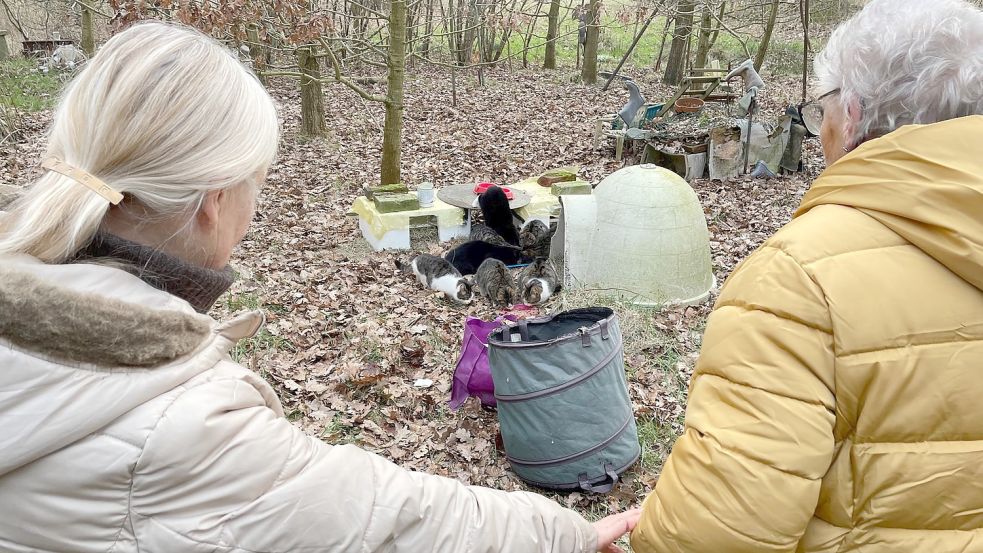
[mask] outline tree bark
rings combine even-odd
[[[423,44],[420,51],[424,58],[429,58],[430,54],[430,49],[431,37],[433,33],[433,0],[427,0],[426,24],[425,33],[423,40]]]
[[[548,15],[548,27],[547,31],[544,64],[544,69],[556,69],[556,42],[558,37],[560,4],[560,0],[551,0]]]
[[[695,7],[695,0],[679,0],[674,23],[673,35],[664,78],[665,83],[671,85],[678,85],[682,80],[686,62],[686,51],[692,29]]]
[[[694,67],[706,67],[709,51],[712,45],[710,40],[712,27],[711,12],[712,6],[705,6],[702,13],[699,35],[696,54],[694,62]]]
[[[81,21],[81,47],[84,53],[90,58],[95,54],[95,45],[93,29],[93,12],[86,4],[82,4]]]
[[[597,79],[597,59],[599,38],[600,0],[590,0],[587,18],[586,39],[582,72],[582,81],[586,84],[595,84]]]
[[[391,5],[389,25],[390,39],[388,57],[388,69],[389,69],[385,118],[383,136],[383,146],[380,184],[395,184],[401,182],[401,139],[404,91],[407,6],[406,0],[391,0]]]
[[[254,25],[250,25],[247,29],[247,36],[249,53],[254,65],[254,71],[260,81],[264,86],[268,86],[267,79],[263,72],[266,67],[266,57],[263,46],[260,42],[258,28]]]
[[[322,90],[320,82],[320,75],[319,64],[315,54],[316,47],[312,46],[297,48],[298,64],[301,75],[300,81],[301,97],[302,135],[309,137],[320,137],[326,135],[326,128]]]
[[[467,11],[466,15],[463,19],[462,27],[463,31],[463,42],[462,46],[459,50],[459,64],[464,66],[469,64],[478,38],[479,18],[479,13],[478,0],[466,0]],[[459,1],[459,13],[461,7],[465,4],[464,0]]]
[[[756,71],[760,71],[766,57],[771,37],[773,33],[776,22],[779,9],[779,0],[772,0],[771,9],[760,44],[755,57],[754,66]]]

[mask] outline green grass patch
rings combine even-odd
[[[52,108],[55,104],[63,85],[58,75],[54,73],[43,74],[37,70],[34,60],[19,58],[11,58],[4,60],[0,60],[0,102],[15,109],[30,112],[36,112]]]
[[[283,351],[294,351],[293,344],[281,336],[274,335],[264,328],[259,331],[255,336],[238,341],[230,354],[233,360],[240,364],[244,364],[251,358],[255,356],[260,356],[268,352]]]
[[[661,472],[662,467],[678,435],[672,427],[661,424],[657,419],[651,417],[637,420],[638,436],[642,449],[642,453],[640,461],[642,469],[647,472],[656,473]]]
[[[603,13],[599,39],[598,54],[600,71],[611,71],[621,59],[644,24],[644,20],[624,22],[609,13]],[[637,67],[654,67],[662,49],[663,67],[668,57],[673,30],[672,25],[666,28],[666,16],[657,16],[651,22],[628,59],[628,64]],[[783,40],[777,31],[772,38],[766,61],[767,72],[777,74],[796,74],[802,72],[802,40]],[[561,13],[559,36],[556,42],[557,67],[572,68],[577,63],[578,31],[579,21]],[[722,30],[708,55],[709,61],[719,61],[722,67],[745,60],[748,56],[740,40]],[[525,54],[529,67],[534,68],[542,67],[545,56],[545,38],[548,22],[543,16],[538,22],[529,44],[530,48]],[[521,66],[525,39],[525,30],[512,32],[509,39],[509,47],[503,50],[503,63],[508,63],[504,58],[511,52],[514,58],[512,63]],[[760,41],[755,37],[747,36],[745,40],[751,56],[755,55]],[[699,30],[699,17],[693,32],[691,55],[695,54]],[[820,37],[812,37],[813,48],[822,47]],[[446,46],[437,43],[434,50],[447,52]],[[663,47],[664,34],[667,39]]]
[[[361,436],[361,430],[357,427],[343,423],[341,415],[336,415],[323,429],[320,436],[323,440],[330,444],[335,445],[358,444]]]
[[[285,307],[279,304],[266,303],[262,301],[258,295],[254,293],[243,293],[230,296],[224,303],[225,307],[232,313],[250,310],[260,310],[271,313],[280,314],[284,314],[288,311]]]

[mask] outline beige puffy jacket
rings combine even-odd
[[[284,418],[281,405],[268,383],[230,360],[228,352],[235,342],[256,332],[263,318],[254,312],[222,324],[196,313],[186,302],[152,288],[122,270],[94,265],[49,265],[24,257],[0,257],[0,551],[281,552],[544,552],[585,553],[595,551],[596,533],[582,517],[533,493],[508,493],[467,486],[448,479],[403,470],[380,457],[351,446],[330,446],[302,433]]]

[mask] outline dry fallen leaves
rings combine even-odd
[[[333,443],[353,442],[410,468],[507,490],[526,489],[509,471],[500,446],[495,415],[472,400],[456,413],[446,407],[465,319],[469,314],[489,320],[500,314],[480,301],[468,307],[455,306],[396,271],[393,261],[400,253],[373,253],[360,237],[357,222],[345,214],[363,185],[376,183],[381,144],[381,112],[339,85],[325,88],[330,136],[321,140],[299,139],[299,96],[291,82],[275,83],[273,93],[283,114],[285,135],[280,157],[270,172],[255,219],[232,264],[241,277],[214,314],[221,317],[239,309],[261,307],[270,322],[243,363],[264,375],[276,388],[292,421],[307,432]],[[618,110],[627,97],[617,86],[606,92],[563,81],[560,76],[501,68],[487,73],[487,86],[479,89],[473,79],[459,79],[457,107],[450,107],[450,82],[444,74],[424,72],[408,80],[403,148],[404,181],[411,186],[426,180],[441,185],[482,181],[511,182],[561,165],[581,165],[581,177],[596,182],[619,167],[611,148],[592,150],[590,137],[595,117]],[[597,497],[574,493],[559,498],[564,504],[581,510],[618,509],[638,503],[651,488],[685,411],[685,392],[699,349],[702,330],[710,305],[653,313],[647,321],[666,341],[652,344],[625,344],[630,391],[639,417],[665,428],[669,438],[653,447],[657,460],[635,466],[612,495]],[[762,241],[789,220],[809,181],[822,167],[817,141],[806,141],[806,173],[769,180],[696,181],[692,184],[704,207],[710,232],[714,269],[719,283]],[[25,142],[0,146],[0,181],[26,184],[34,177],[43,150],[42,131],[50,120],[50,112],[28,118]],[[795,82],[773,79],[763,102],[764,112],[776,118],[795,94]],[[634,74],[652,100],[670,94],[643,70]],[[420,378],[434,382],[432,386],[413,386]]]

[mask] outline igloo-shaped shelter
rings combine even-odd
[[[711,264],[708,230],[703,210],[695,193],[686,181],[671,171],[651,164],[626,167],[608,176],[595,189],[592,195],[561,197],[562,212],[551,250],[553,259],[561,269],[565,286],[570,289],[594,288],[641,306],[688,305],[705,301],[715,285]]]

